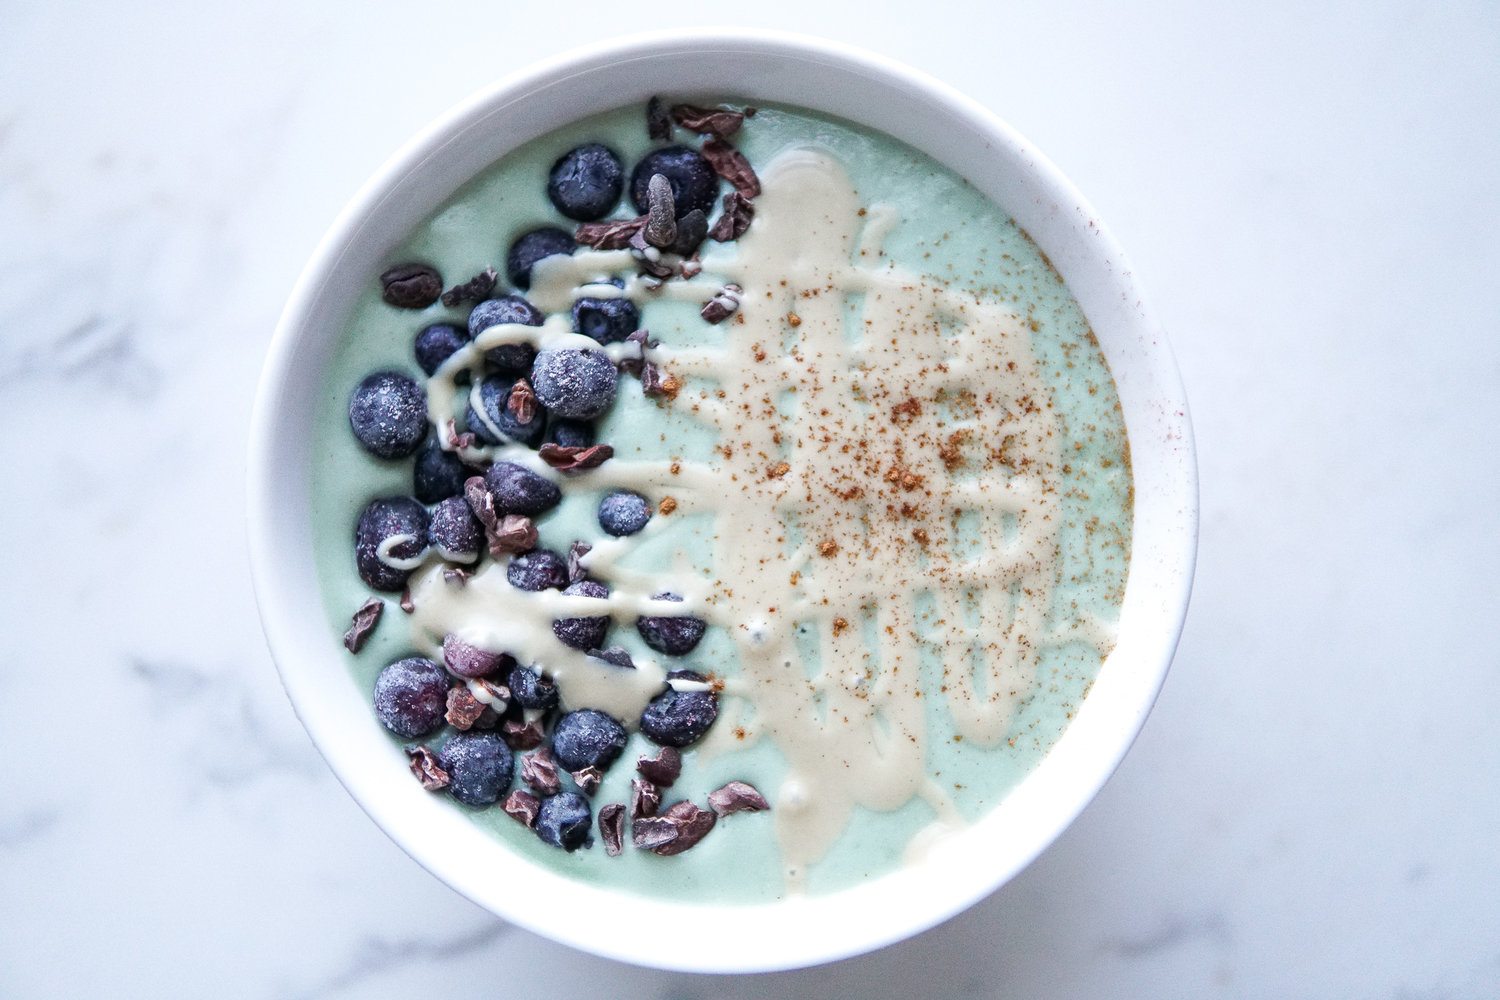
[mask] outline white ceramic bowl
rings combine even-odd
[[[250,534],[256,593],[272,652],[296,711],[329,764],[360,805],[414,859],[466,896],[530,930],[588,951],[638,964],[697,971],[767,971],[815,964],[874,949],[925,930],[979,901],[1020,871],[1080,813],[1116,767],[1144,722],[1168,669],[1188,603],[1197,532],[1196,470],[1185,397],[1165,339],[1119,249],[1081,196],[1041,154],[989,112],[945,86],[892,62],[833,43],[790,35],[737,31],[653,34],[577,51],[505,80],[464,102],[399,151],[350,203],[307,264],[275,335],[257,400],[249,466]],[[764,906],[698,908],[626,897],[574,882],[515,857],[440,797],[423,792],[371,712],[367,691],[358,690],[323,613],[311,551],[309,443],[317,399],[328,390],[322,375],[359,292],[382,268],[392,247],[463,183],[513,148],[586,113],[643,101],[655,93],[711,92],[809,107],[882,130],[937,158],[1005,208],[1045,251],[1083,307],[1116,379],[1130,443],[1135,485],[1134,541],[1118,641],[1072,724],[1042,763],[1002,804],[919,870],[905,870],[835,895]],[[629,913],[600,935],[571,921],[580,911]],[[690,948],[662,926],[693,927]]]

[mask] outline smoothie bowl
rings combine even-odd
[[[982,109],[937,83],[871,56],[803,38],[741,33],[653,35],[576,53],[506,81],[466,102],[402,150],[341,215],[302,276],[275,337],[255,412],[250,471],[252,557],[261,616],[297,714],[349,792],[400,846],[447,883],[520,927],[626,962],[700,971],[776,970],[857,954],[919,932],[976,902],[1026,866],[1083,809],[1125,754],[1161,686],[1186,610],[1196,538],[1196,480],[1186,405],[1167,346],[1122,256],[1083,200],[1037,152]]]

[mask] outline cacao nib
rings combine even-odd
[[[508,720],[502,723],[502,738],[513,750],[524,751],[540,746],[545,737],[540,720],[524,722],[516,720]]]
[[[435,755],[426,747],[419,746],[406,749],[411,771],[427,791],[439,790],[449,784],[450,776],[439,764]]]
[[[550,466],[564,472],[569,472],[595,468],[614,455],[612,446],[605,444],[597,444],[586,447],[564,446],[549,442],[542,445],[539,450],[540,457]]]
[[[446,721],[460,731],[467,731],[480,719],[486,710],[486,706],[475,698],[466,685],[458,685],[449,690],[447,697]]]
[[[667,140],[671,138],[672,132],[672,125],[667,106],[660,97],[654,96],[648,101],[646,113],[648,137],[654,140]]]
[[[609,858],[618,856],[622,853],[625,816],[625,809],[622,803],[605,804],[598,812],[598,823],[606,854]]]
[[[633,819],[653,816],[657,814],[661,799],[660,791],[654,783],[642,777],[632,777],[630,814]]]
[[[669,788],[680,775],[682,764],[681,752],[678,748],[663,746],[654,758],[642,756],[638,759],[637,772],[656,785]]]
[[[758,179],[747,159],[734,147],[720,138],[715,137],[707,140],[702,149],[703,156],[718,175],[729,182],[739,193],[752,198],[759,195],[761,190]]]
[[[570,583],[578,583],[587,577],[587,572],[581,565],[581,558],[592,550],[592,546],[582,541],[574,541],[570,546],[567,556],[568,576]]]
[[[726,285],[702,307],[701,315],[704,320],[712,324],[716,324],[725,320],[737,310],[739,305],[739,297],[742,292],[740,285],[731,283]]]
[[[520,778],[543,796],[555,795],[562,789],[556,761],[545,747],[521,758]]]
[[[684,104],[676,104],[671,109],[671,117],[680,126],[698,134],[715,136],[722,139],[726,139],[740,128],[745,114],[723,109],[710,109]]]
[[[523,789],[516,789],[511,792],[504,802],[502,808],[505,813],[520,822],[528,828],[533,828],[540,809],[540,801],[537,796]]]
[[[384,601],[371,597],[361,606],[352,617],[352,625],[343,637],[343,644],[352,653],[358,653],[364,646],[369,637],[375,629],[381,617],[384,607]]]
[[[736,190],[725,195],[723,199],[723,210],[712,228],[708,233],[708,237],[719,242],[727,242],[740,238],[748,228],[754,217],[754,205],[752,200]]]
[[[535,419],[537,404],[535,395],[528,381],[523,377],[514,384],[507,399],[507,409],[519,424],[529,424]]]
[[[586,223],[577,227],[575,234],[577,242],[596,250],[613,250],[624,249],[630,246],[632,238],[643,229],[647,222],[649,216],[643,215],[630,220]]]
[[[569,772],[580,790],[587,795],[592,796],[602,782],[603,772],[594,766],[587,766],[578,770]]]
[[[463,302],[477,303],[488,299],[498,279],[496,268],[488,267],[468,281],[453,287],[441,295],[442,305],[451,308]]]
[[[710,807],[720,818],[740,811],[761,811],[770,809],[769,803],[759,791],[747,783],[740,781],[732,781],[708,795],[708,802]]]

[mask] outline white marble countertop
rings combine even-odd
[[[841,3],[771,0],[746,11],[667,8],[683,24],[743,21],[840,37],[931,71],[999,112],[1069,172],[1131,252],[1173,338],[1193,406],[1201,458],[1203,517],[1197,593],[1174,669],[1138,744],[1093,807],[1027,871],[974,910],[923,936],[869,957],[775,977],[689,977],[632,968],[574,953],[504,924],[438,883],[396,849],[336,784],[293,716],[262,642],[247,576],[243,484],[248,412],[268,338],[299,269],[345,199],[411,132],[475,88],[522,63],[650,21],[617,5],[368,4],[317,10],[277,0],[262,4],[10,4],[0,35],[0,509],[10,566],[0,613],[13,640],[0,666],[0,996],[303,998],[583,994],[637,998],[833,996],[1482,998],[1500,995],[1500,658],[1495,645],[1500,554],[1500,15],[1493,4],[1242,5],[929,2],[919,31],[899,17],[845,17]]]

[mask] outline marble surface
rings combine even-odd
[[[1027,871],[972,911],[906,944],[832,966],[771,977],[690,977],[637,969],[571,952],[501,922],[441,885],[394,848],[338,786],[299,727],[264,649],[247,577],[243,485],[246,426],[261,359],[294,276],[343,202],[401,141],[460,97],[520,63],[644,24],[613,5],[367,4],[314,7],[273,0],[263,4],[9,4],[0,37],[0,513],[9,565],[0,606],[12,643],[0,666],[0,996],[324,998],[517,994],[549,965],[554,991],[664,1000],[779,996],[1480,998],[1500,995],[1500,656],[1496,652],[1500,422],[1500,17],[1493,3],[1220,6],[1158,0],[1129,6],[929,0],[919,31],[899,17],[845,18],[841,3],[771,0],[750,10],[671,9],[678,23],[744,22],[842,37],[939,75],[999,112],[1071,174],[1131,252],[1172,335],[1193,405],[1202,467],[1202,546],[1194,604],[1171,677],[1135,749],[1091,809]]]

